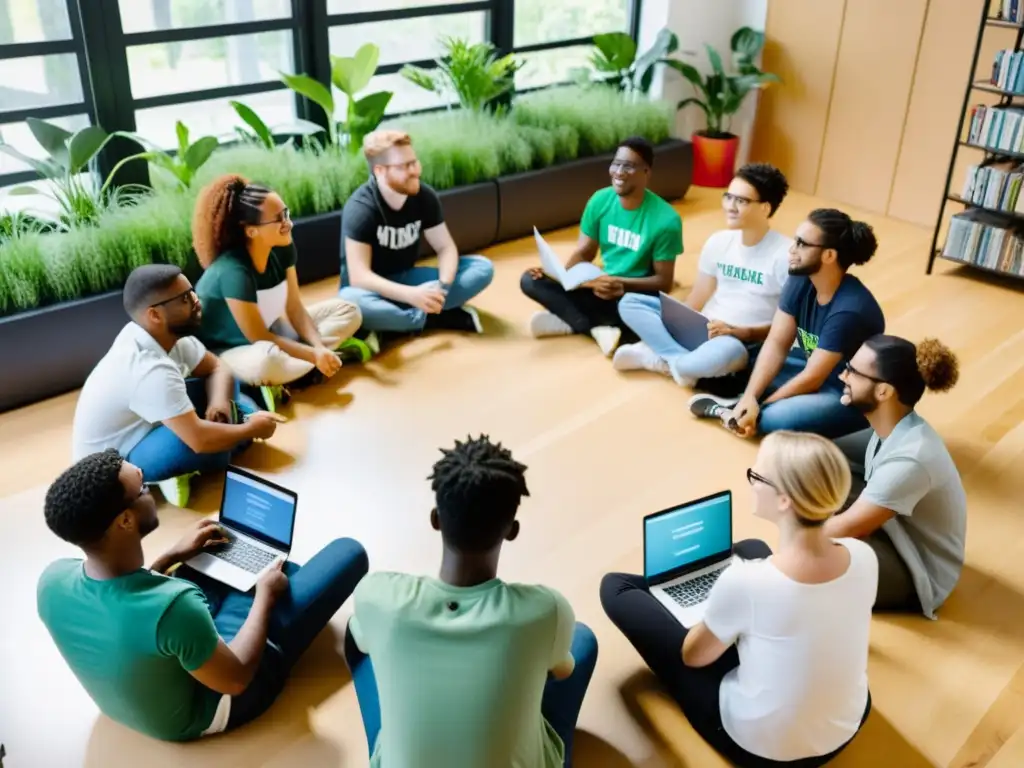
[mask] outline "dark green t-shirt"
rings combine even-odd
[[[246,249],[242,247],[226,251],[219,256],[201,276],[195,287],[202,304],[203,316],[201,329],[198,336],[207,348],[216,353],[251,343],[237,324],[226,302],[231,299],[257,304],[262,318],[268,328],[277,320],[284,316],[287,297],[287,270],[296,264],[296,250],[294,244],[272,249],[264,273],[257,272]]]
[[[179,741],[198,738],[212,723],[221,695],[200,684],[189,674],[210,660],[220,639],[204,596],[197,586],[183,579],[167,577],[144,569],[110,580],[95,580],[86,575],[81,559],[61,559],[50,565],[41,576],[37,588],[37,610],[65,661],[102,712],[115,721],[157,739]]]

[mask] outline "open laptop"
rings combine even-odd
[[[644,574],[651,592],[684,626],[691,627],[702,621],[708,593],[722,571],[730,564],[732,557],[732,493],[728,490],[646,516],[644,520]]]
[[[187,564],[194,569],[243,592],[253,588],[262,573],[279,559],[287,559],[291,549],[297,504],[297,494],[237,467],[230,465],[226,474],[218,523],[224,530],[229,543],[213,550],[201,553],[190,559]]]
[[[707,327],[709,320],[706,316],[694,310],[682,302],[661,291],[660,298],[662,322],[675,341],[688,350],[692,351],[702,344],[708,341],[708,334]]]

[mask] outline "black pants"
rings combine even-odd
[[[734,742],[723,727],[719,703],[719,692],[724,676],[740,664],[735,645],[730,647],[717,661],[707,667],[697,668],[688,667],[682,662],[681,650],[687,631],[650,592],[644,576],[615,573],[604,576],[600,590],[601,602],[608,617],[624,634],[679,705],[695,730],[721,755],[740,768],[817,768],[826,764],[838,754],[846,745],[827,755],[784,762],[770,760],[750,753]],[[760,540],[747,540],[734,544],[734,553],[745,559],[759,559],[771,555],[771,549]],[[863,718],[870,712],[870,698]]]
[[[620,343],[624,344],[639,341],[639,337],[626,326],[619,315],[618,308],[619,299],[608,300],[600,298],[590,288],[580,288],[567,292],[558,281],[545,277],[534,278],[529,271],[521,276],[521,289],[524,294],[564,321],[578,334],[589,334],[594,327],[603,326],[619,327],[622,331]]]

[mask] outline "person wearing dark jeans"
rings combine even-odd
[[[540,266],[532,268],[523,273],[520,285],[524,294],[544,307],[545,311],[535,313],[530,322],[530,332],[536,338],[576,334],[591,335],[606,356],[611,356],[624,334],[631,343],[639,339],[620,317],[617,305],[626,292],[657,296],[659,291],[672,292],[675,260],[683,251],[681,218],[670,204],[648,189],[654,160],[653,146],[644,138],[634,137],[624,140],[618,147],[610,169],[611,185],[595,193],[588,202],[583,212],[578,243],[565,266],[569,270],[578,263],[593,262],[600,251],[604,274],[571,291],[566,291],[560,283],[546,276]]]
[[[877,582],[877,565],[870,547],[854,539],[833,541],[823,534],[823,525],[846,497],[850,484],[850,470],[839,448],[820,436],[782,431],[765,438],[754,467],[747,472],[755,498],[755,515],[775,522],[779,529],[779,550],[774,555],[763,541],[749,540],[734,544],[734,562],[721,573],[706,601],[703,621],[686,629],[652,594],[643,576],[608,574],[602,581],[600,594],[603,608],[678,703],[696,731],[723,756],[740,768],[819,768],[836,756],[853,738],[871,710],[866,671],[871,610]]]
[[[483,436],[456,443],[435,465],[431,478],[436,504],[429,517],[433,528],[440,531],[443,550],[438,578],[391,572],[372,573],[357,586],[345,649],[366,729],[371,767],[443,765],[447,768],[560,768],[571,764],[572,738],[580,708],[597,661],[597,641],[591,629],[576,622],[572,608],[561,594],[545,586],[507,583],[496,576],[502,543],[516,539],[520,524],[515,518],[522,497],[528,495],[524,465],[515,461],[509,451]]]

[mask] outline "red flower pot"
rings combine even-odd
[[[739,137],[713,138],[702,135],[698,132],[692,135],[694,158],[693,184],[704,187],[726,188],[733,178],[739,142]]]

